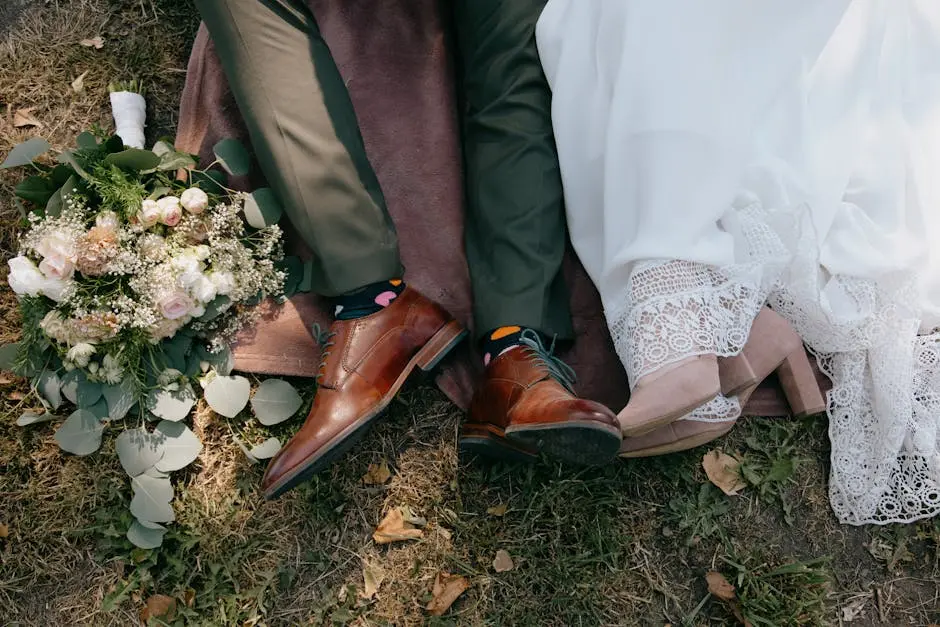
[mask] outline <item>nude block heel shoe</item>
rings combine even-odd
[[[764,307],[754,319],[746,342],[739,355],[729,358],[722,358],[718,360],[719,373],[722,393],[726,396],[738,396],[742,390],[758,384],[777,368],[788,356],[803,347],[802,340],[785,319],[771,309]]]
[[[688,358],[662,368],[640,379],[633,391],[627,406],[617,415],[624,435],[630,437],[642,435],[675,421],[712,398],[721,391],[717,361],[714,355],[702,355]]]
[[[819,388],[812,366],[804,349],[801,345],[797,350],[790,354],[777,369],[778,377],[792,412],[795,417],[803,417],[824,412],[828,406]]]

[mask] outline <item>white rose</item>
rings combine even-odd
[[[42,288],[41,293],[56,302],[62,302],[66,297],[68,289],[71,285],[71,281],[46,278]]]
[[[60,231],[54,231],[43,238],[36,247],[36,251],[43,257],[56,256],[64,257],[74,262],[75,252],[75,243],[73,238],[66,234]]]
[[[207,303],[212,301],[217,295],[217,289],[214,283],[210,279],[205,276],[201,276],[199,280],[195,282],[192,288],[192,293],[195,299],[201,303]]]
[[[229,272],[219,271],[221,272],[213,272],[208,275],[209,278],[216,287],[217,294],[222,295],[228,295],[234,290],[235,286],[234,276]]]
[[[142,225],[149,228],[159,222],[161,217],[161,210],[156,201],[150,199],[146,199],[142,201],[141,209],[139,215],[139,219]]]
[[[190,188],[181,193],[180,202],[187,211],[193,214],[201,214],[208,206],[209,200],[207,194],[202,190],[198,188]]]
[[[69,349],[66,356],[68,360],[80,367],[86,367],[89,363],[90,358],[95,352],[95,346],[89,343],[79,343]]]
[[[36,296],[39,295],[46,282],[46,278],[31,260],[21,255],[9,260],[8,263],[10,270],[8,277],[8,282],[13,291],[17,294],[22,295]]]
[[[197,304],[191,312],[191,316],[194,318],[201,318],[206,312],[205,307],[201,304]]]
[[[183,292],[173,292],[161,298],[158,304],[160,311],[164,317],[170,320],[177,320],[187,315],[192,311],[194,304],[191,298]]]
[[[96,218],[96,226],[108,228],[116,231],[120,225],[120,221],[116,213],[112,211],[102,211]]]
[[[49,254],[39,265],[39,269],[48,279],[63,280],[71,278],[74,273],[75,267],[74,263],[68,258],[57,254]]]
[[[171,227],[176,226],[179,222],[182,216],[182,210],[179,198],[172,196],[167,196],[156,201],[160,211],[160,221],[164,224]]]

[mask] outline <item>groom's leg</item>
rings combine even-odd
[[[402,283],[397,238],[377,180],[368,161],[347,90],[304,0],[195,0],[214,41],[266,176],[286,205],[291,219],[315,253],[316,292],[338,297],[334,320],[317,378],[318,388],[310,413],[301,429],[268,465],[261,487],[268,498],[276,497],[328,465],[384,411],[414,369],[430,370],[463,338],[464,330],[442,308]]]
[[[474,292],[474,316],[478,338],[482,339],[486,375],[476,391],[460,437],[461,449],[501,457],[523,458],[539,451],[576,463],[600,464],[613,460],[622,442],[616,417],[604,406],[575,397],[566,369],[543,344],[549,337],[568,339],[573,336],[566,291],[561,271],[566,239],[562,187],[551,122],[550,91],[537,54],[534,26],[547,0],[456,0],[456,24],[462,64],[463,117],[468,203],[465,229],[468,261]]]
[[[463,121],[467,185],[466,247],[474,294],[474,319],[478,338],[498,328],[514,325],[536,329],[546,335],[569,340],[573,335],[568,305],[568,296],[561,273],[566,237],[562,187],[551,122],[550,91],[538,57],[535,38],[535,24],[547,0],[455,0],[456,24],[462,68]]]
[[[234,95],[249,130],[251,142],[266,178],[283,203],[290,219],[314,254],[314,291],[330,297],[402,275],[396,232],[386,209],[385,200],[367,156],[348,92],[313,16],[304,0],[195,0],[213,40]]]

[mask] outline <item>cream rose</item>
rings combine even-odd
[[[181,195],[180,202],[185,210],[193,214],[201,214],[208,206],[209,200],[207,194],[202,190],[196,187],[185,190]]]
[[[139,219],[142,225],[148,228],[158,223],[161,217],[161,210],[156,201],[150,199],[146,199],[142,201],[141,209],[139,215]]]
[[[36,251],[43,257],[58,256],[74,261],[75,249],[75,242],[73,238],[66,234],[59,231],[55,231],[45,236],[36,247]]]
[[[205,276],[203,276],[192,286],[192,293],[195,299],[202,303],[207,303],[213,300],[217,295],[217,289],[213,281]]]
[[[176,320],[188,315],[192,310],[194,306],[193,300],[185,293],[177,291],[169,294],[160,299],[158,306],[162,315],[169,320]]]
[[[182,209],[180,205],[180,199],[174,196],[167,196],[156,201],[160,211],[160,222],[168,226],[173,227],[179,223],[182,217]]]
[[[221,271],[209,273],[208,277],[216,287],[217,294],[222,295],[228,295],[234,290],[235,286],[234,276],[230,272]]]
[[[39,264],[39,269],[47,278],[57,280],[65,280],[71,278],[74,273],[75,265],[72,260],[64,256],[56,254],[52,254],[45,257]]]

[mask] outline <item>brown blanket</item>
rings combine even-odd
[[[453,72],[447,44],[448,5],[437,0],[309,0],[349,88],[368,151],[398,230],[408,282],[450,310],[460,320],[470,325],[472,296],[463,249],[463,189]],[[579,393],[619,410],[629,397],[626,376],[610,341],[598,295],[577,259],[569,252],[565,270],[570,292],[577,342],[563,357],[577,371]],[[211,146],[224,137],[248,138],[217,57],[203,25],[196,36],[182,98],[177,147],[211,160]],[[310,294],[301,294],[242,338],[236,349],[236,366],[240,371],[283,375],[314,376],[320,354],[309,331],[313,322],[328,322],[325,304]],[[459,407],[467,408],[479,362],[466,347],[446,365],[436,382]],[[753,415],[786,416],[789,408],[772,379],[754,394],[746,410]],[[239,181],[245,187],[259,181]],[[820,374],[821,385],[829,384]]]

